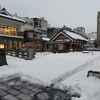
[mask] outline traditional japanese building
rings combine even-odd
[[[8,50],[10,50],[18,48],[20,49],[22,45],[24,39],[23,35],[24,36],[23,32],[24,30],[24,26],[23,28],[24,24],[24,21],[20,19],[16,18],[11,14],[7,11],[6,10],[5,8],[4,8],[0,10],[0,37],[3,37],[4,40],[9,43],[5,48]]]
[[[52,37],[49,42],[45,43],[48,45],[49,45],[48,51],[49,50],[50,50],[54,52],[69,52],[70,50],[77,51],[82,50],[83,47],[84,49],[84,45],[87,41],[87,39],[78,34],[75,33],[70,31],[64,30],[60,30],[59,32],[52,36]]]

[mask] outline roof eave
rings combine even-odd
[[[25,21],[23,21],[11,18],[4,16],[0,15],[0,17],[1,17],[12,20],[17,21],[23,23],[25,23]]]

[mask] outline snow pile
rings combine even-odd
[[[87,78],[83,81],[79,81],[81,82],[76,84],[73,86],[73,92],[77,94],[80,94],[82,96],[79,98],[74,98],[71,100],[100,100],[100,79],[98,79],[94,77],[89,77],[91,78]]]

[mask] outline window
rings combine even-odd
[[[42,21],[40,20],[34,20],[34,27],[37,28],[35,27],[39,28],[42,28]]]
[[[17,45],[17,41],[14,41],[14,49],[16,49]]]
[[[2,34],[13,35],[17,36],[18,34],[18,28],[13,27],[4,25],[0,25],[0,33]]]
[[[37,34],[33,34],[33,37],[37,37]]]
[[[12,49],[12,42],[13,41],[9,40],[9,49]]]
[[[27,22],[26,21],[27,25],[33,26],[33,23],[31,22]]]
[[[19,41],[19,49],[20,49],[22,45],[21,41]]]
[[[48,33],[46,31],[38,29],[38,32],[45,34]]]

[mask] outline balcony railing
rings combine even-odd
[[[6,34],[0,33],[0,36],[18,36],[24,37],[24,32],[18,32],[17,35],[15,34],[8,34],[4,33]]]

